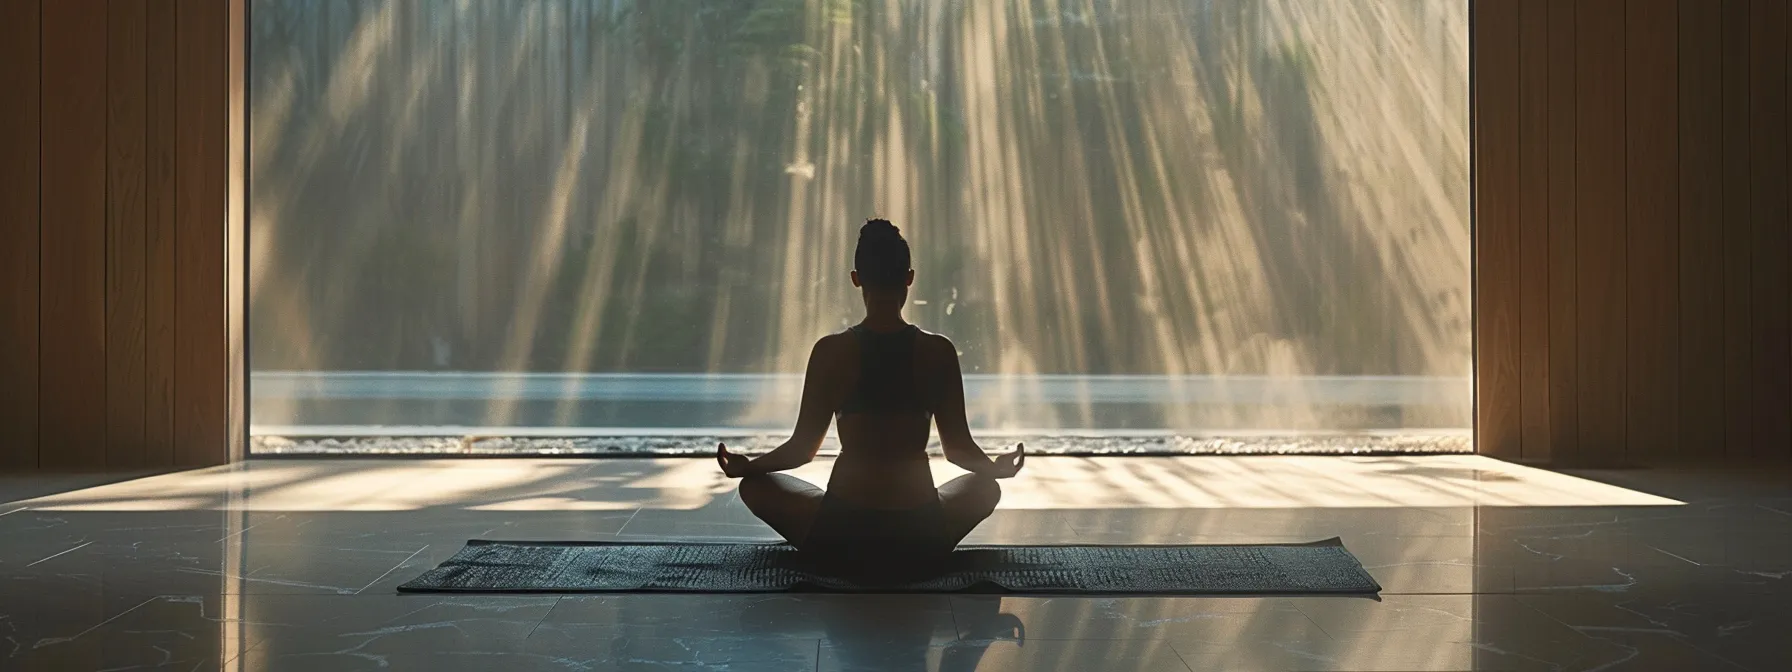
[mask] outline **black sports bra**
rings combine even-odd
[[[915,350],[920,330],[914,324],[894,332],[880,333],[855,325],[850,330],[858,340],[860,352],[859,375],[856,386],[848,393],[837,412],[841,415],[852,413],[930,413],[931,404],[915,383]]]

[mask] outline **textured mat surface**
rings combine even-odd
[[[960,546],[939,571],[916,577],[870,579],[823,572],[787,545],[771,544],[647,542],[643,543],[553,543],[474,540],[438,567],[399,587],[400,592],[475,592],[498,593],[551,592],[927,592],[1004,591],[1022,593],[1096,594],[1263,595],[1374,594],[1381,588],[1337,538],[1306,544],[1142,546],[1088,545],[1034,546]]]

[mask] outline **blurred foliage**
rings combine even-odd
[[[649,371],[796,371],[813,337],[858,319],[857,297],[845,280],[859,221],[889,215],[912,236],[919,275],[910,318],[959,342],[967,371],[1467,375],[1468,358],[1466,3],[1308,0],[1025,0],[1014,2],[891,0],[528,0],[460,3],[251,1],[251,200],[255,245],[251,344],[256,368]]]

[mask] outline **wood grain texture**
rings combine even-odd
[[[41,259],[40,390],[40,467],[56,469],[93,469],[105,466],[105,370],[106,84],[107,8],[104,0],[66,0],[44,3],[42,13]]]
[[[1765,459],[1783,458],[1792,453],[1792,416],[1786,412],[1792,405],[1792,353],[1786,345],[1792,337],[1792,313],[1785,297],[1792,292],[1787,259],[1788,242],[1792,240],[1788,227],[1787,76],[1787,2],[1758,0],[1751,4],[1750,65],[1750,122],[1751,230],[1744,235],[1751,240],[1751,296],[1753,300],[1752,369],[1755,373],[1750,456]]]
[[[1723,433],[1709,431],[1723,426],[1724,409],[1723,358],[1724,335],[1723,248],[1724,242],[1721,104],[1724,83],[1721,57],[1722,39],[1721,7],[1706,0],[1679,0],[1678,64],[1679,202],[1678,216],[1680,373],[1679,415],[1683,438],[1679,458],[1723,453]]]
[[[146,277],[146,130],[145,5],[143,0],[110,0],[107,17],[107,81],[106,320],[106,406],[107,466],[116,468],[144,466],[145,367]]]
[[[1750,127],[1749,65],[1750,9],[1748,0],[1724,0],[1722,10],[1722,52],[1723,86],[1721,110],[1724,247],[1724,415],[1723,430],[1726,455],[1739,458],[1751,453],[1753,384],[1752,353],[1753,312],[1751,302],[1751,241],[1748,236],[1736,235],[1750,219],[1750,152],[1752,143]]]
[[[1577,170],[1577,320],[1579,440],[1576,462],[1607,463],[1621,461],[1626,443],[1625,394],[1627,387],[1627,321],[1625,212],[1626,126],[1625,19],[1624,0],[1583,0],[1576,5],[1576,69],[1580,85],[1576,108]]]
[[[38,425],[39,310],[40,28],[39,2],[0,2],[0,106],[0,470],[29,470],[37,467]]]
[[[1519,0],[1517,23],[1501,20],[1511,1],[1475,7],[1476,59],[1516,38],[1519,43],[1517,187],[1520,383],[1512,398],[1478,398],[1478,420],[1510,403],[1519,405],[1521,455],[1535,461],[1537,415],[1546,418],[1552,463],[1658,463],[1779,460],[1792,458],[1792,181],[1792,132],[1787,116],[1792,86],[1792,17],[1784,0],[1570,0],[1537,3]],[[1489,149],[1487,139],[1507,133],[1484,116],[1507,103],[1477,100],[1477,265],[1493,261],[1503,246],[1505,206],[1480,201],[1505,173],[1511,156]],[[1477,339],[1499,338],[1500,288],[1477,287],[1477,302]],[[1478,373],[1495,372],[1495,381],[1480,381],[1478,393],[1499,389],[1497,360],[1505,349],[1478,342]],[[1547,280],[1539,287],[1532,243],[1536,213],[1543,212]],[[1497,266],[1477,269],[1477,283],[1504,272]],[[1474,75],[1483,79],[1489,71],[1478,62]],[[1541,33],[1543,56],[1532,53]],[[1482,94],[1498,88],[1476,82]],[[1540,3],[1543,18],[1528,13]]]
[[[1475,252],[1476,446],[1479,453],[1513,460],[1521,457],[1519,230],[1519,43],[1520,5],[1515,2],[1483,2],[1472,5],[1473,54],[1472,67],[1475,157]]]
[[[1521,460],[1540,462],[1550,460],[1549,381],[1550,334],[1549,181],[1548,150],[1549,0],[1525,0],[1520,8],[1519,181],[1521,194],[1519,203],[1520,343]]]
[[[176,97],[175,48],[176,39],[175,0],[146,0],[146,205],[145,292],[146,310],[145,333],[145,459],[148,464],[160,466],[174,465],[173,435],[175,324],[175,253]]]
[[[1547,95],[1547,137],[1549,268],[1549,410],[1552,453],[1578,447],[1578,403],[1579,397],[1576,326],[1578,322],[1576,195],[1577,150],[1576,144],[1577,74],[1575,49],[1577,0],[1557,0],[1549,3]]]
[[[176,465],[192,466],[222,464],[226,455],[227,374],[225,305],[226,135],[226,8],[223,0],[180,0],[176,9],[176,123],[175,350],[174,456]]]
[[[1625,180],[1626,206],[1625,215],[1627,324],[1626,399],[1625,408],[1627,451],[1633,459],[1653,460],[1671,457],[1678,449],[1679,335],[1678,176],[1678,49],[1676,0],[1627,0],[1626,9],[1625,121],[1626,167]]]

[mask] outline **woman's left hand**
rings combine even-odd
[[[748,468],[749,460],[746,456],[733,453],[726,448],[725,443],[718,443],[717,452],[717,458],[718,464],[725,475],[730,478],[740,478],[748,475]]]
[[[993,469],[989,476],[996,479],[1013,478],[1024,465],[1025,457],[1025,451],[1024,442],[1017,445],[1015,450],[1007,454],[997,457],[993,462]]]

